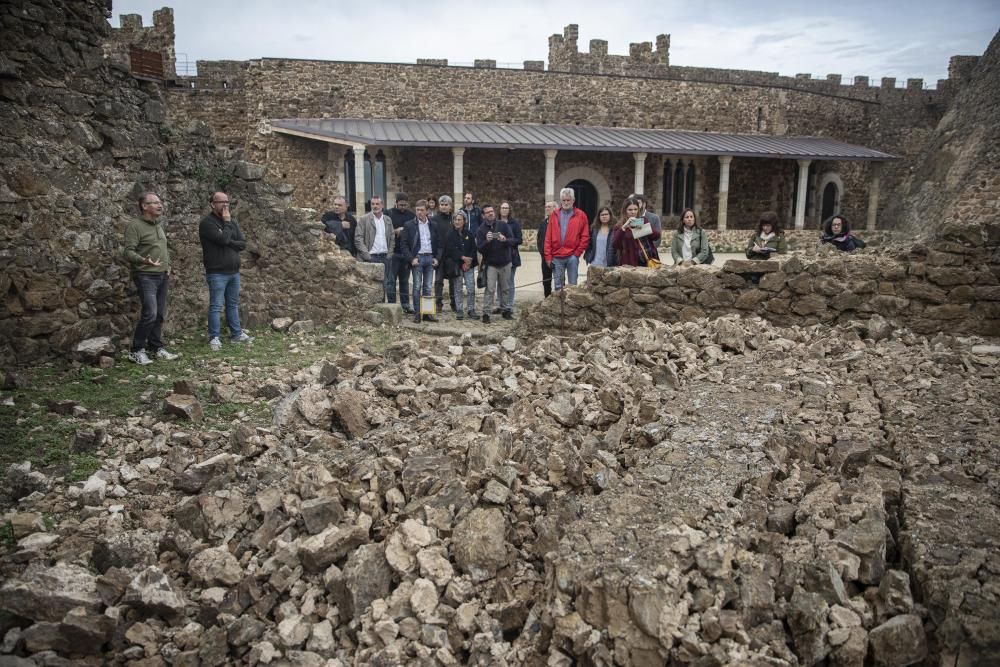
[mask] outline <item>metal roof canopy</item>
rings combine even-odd
[[[554,149],[566,151],[641,152],[677,155],[701,155],[788,159],[816,159],[854,161],[883,161],[899,159],[894,155],[828,138],[713,133],[681,130],[598,127],[594,126],[374,119],[333,118],[329,119],[277,119],[269,121],[273,131],[327,142],[369,146],[494,148],[499,149]]]

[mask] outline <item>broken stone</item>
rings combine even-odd
[[[202,422],[204,415],[200,403],[194,395],[171,394],[164,399],[163,406],[163,411],[167,414],[172,414],[193,422]]]
[[[910,613],[894,617],[870,631],[869,637],[872,653],[876,663],[888,667],[903,667],[921,662],[927,657],[927,647],[925,631],[919,617]]]
[[[498,569],[507,564],[507,554],[505,537],[505,521],[501,510],[493,508],[487,509],[478,508],[471,511],[455,528],[452,544],[452,550],[456,562],[463,571],[469,574],[478,582],[493,577]]]
[[[224,547],[204,549],[194,556],[188,564],[188,570],[194,581],[206,586],[218,585],[231,586],[239,582],[243,575],[243,571],[235,557]]]
[[[10,579],[0,587],[0,608],[15,615],[40,621],[60,622],[70,610],[80,607],[86,610],[98,611],[101,603],[94,575],[85,569],[78,566],[60,562],[50,567],[39,561],[33,561],[19,577]]]
[[[159,567],[150,566],[136,575],[130,582],[121,603],[134,608],[144,616],[150,616],[157,615],[169,620],[180,617],[184,612],[186,603],[180,591],[167,575]]]

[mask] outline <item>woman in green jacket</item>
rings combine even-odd
[[[762,260],[770,259],[773,254],[785,254],[787,250],[787,244],[776,213],[772,211],[763,212],[759,219],[756,232],[749,239],[746,249],[746,255],[747,259]]]
[[[675,265],[687,266],[710,263],[711,251],[708,238],[704,230],[697,224],[695,211],[686,207],[681,214],[681,221],[673,236],[671,246],[671,254]]]

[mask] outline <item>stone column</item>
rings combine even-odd
[[[869,165],[871,175],[869,189],[869,194],[866,225],[866,230],[876,230],[876,225],[877,213],[880,183],[880,175],[882,164],[878,162],[874,162]]]
[[[805,209],[807,198],[809,167],[812,160],[801,159],[797,161],[799,169],[798,176],[797,197],[795,209],[795,214],[794,229],[799,230],[804,229],[805,219]]]
[[[546,149],[543,151],[545,158],[545,197],[546,201],[556,201],[555,182],[555,159],[558,152],[556,149]]]
[[[465,148],[459,147],[452,147],[453,159],[453,212],[461,208],[464,195],[464,166],[463,159]]]
[[[720,164],[720,171],[719,192],[717,222],[717,230],[727,230],[728,195],[730,167],[733,157],[724,155],[718,157]]]
[[[355,216],[359,217],[365,213],[365,197],[364,176],[365,146],[354,146],[353,149],[355,159],[354,160],[355,202],[356,204]]]
[[[633,153],[633,156],[635,161],[634,172],[634,187],[633,192],[637,194],[644,194],[644,181],[645,161],[648,153],[641,152]]]

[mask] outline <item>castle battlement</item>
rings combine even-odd
[[[670,34],[663,34],[656,36],[655,49],[652,42],[631,43],[628,55],[608,54],[608,40],[590,39],[589,52],[581,52],[578,47],[579,27],[576,23],[565,26],[562,34],[554,34],[549,37],[549,70],[574,73],[618,75],[743,85],[775,86],[880,101],[887,95],[910,96],[917,92],[923,93],[927,101],[943,101],[935,98],[949,97],[968,77],[979,58],[974,56],[956,56],[951,59],[948,79],[937,80],[935,89],[925,89],[923,78],[907,79],[905,86],[898,87],[896,78],[884,76],[876,86],[868,76],[855,76],[851,82],[844,82],[842,74],[832,73],[822,78],[814,78],[809,72],[788,76],[775,72],[670,65]]]

